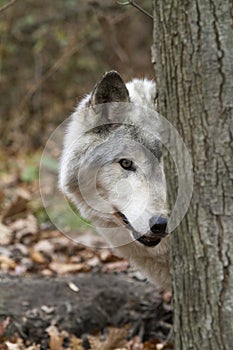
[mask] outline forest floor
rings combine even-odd
[[[103,249],[89,247],[75,243],[59,232],[49,220],[41,202],[38,181],[38,162],[40,154],[19,154],[8,157],[3,151],[0,155],[0,206],[1,210],[0,237],[0,350],[29,350],[49,349],[53,350],[68,349],[78,350],[83,349],[105,350],[116,349],[120,350],[165,349],[173,349],[170,340],[172,332],[172,312],[169,292],[161,294],[124,260],[117,257],[107,248]]]

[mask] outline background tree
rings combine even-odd
[[[194,173],[194,187],[193,196],[188,214],[179,227],[171,236],[171,255],[174,314],[174,329],[175,349],[180,350],[194,349],[203,350],[232,349],[233,339],[233,275],[232,214],[233,210],[232,195],[232,152],[233,62],[233,6],[230,1],[210,0],[197,1],[165,0],[154,0],[154,30],[153,57],[155,65],[155,74],[159,89],[159,106],[161,114],[168,118],[178,130],[191,153]],[[174,202],[175,190],[175,179],[168,176],[170,201]],[[171,174],[172,162],[168,159],[166,166],[167,172]]]
[[[119,5],[115,0],[98,0],[94,1],[80,0],[35,1],[27,0],[14,2],[6,0],[0,0],[0,147],[10,148],[13,153],[23,149],[37,149],[44,145],[52,131],[72,112],[74,104],[88,91],[92,90],[93,84],[103,72],[113,69],[118,70],[127,81],[134,76],[142,76],[153,77],[153,68],[151,64],[150,51],[152,24],[152,20],[134,8]],[[151,12],[151,0],[143,0],[143,6]],[[130,40],[136,32],[135,40]],[[124,34],[127,27],[127,36]]]

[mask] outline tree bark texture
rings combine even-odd
[[[159,95],[159,112],[169,120],[178,130],[190,152],[193,164],[194,180],[193,196],[187,215],[178,228],[171,235],[171,261],[174,313],[174,341],[176,350],[233,350],[233,225],[232,221],[233,207],[233,170],[233,122],[233,2],[225,0],[154,0],[154,24],[153,59]],[[174,166],[168,157],[165,165],[168,183],[168,194],[170,201],[174,203],[176,186],[173,174]]]

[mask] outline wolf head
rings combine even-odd
[[[154,82],[147,80],[140,80],[136,79],[126,84],[117,72],[112,71],[105,74],[96,85],[91,94],[87,95],[77,107],[70,121],[65,139],[60,169],[60,188],[76,206],[82,216],[97,226],[100,232],[104,233],[113,246],[127,244],[133,241],[137,244],[148,248],[155,247],[166,234],[166,189],[159,130],[160,126],[156,111],[156,87]]]

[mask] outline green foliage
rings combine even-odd
[[[37,178],[38,180],[38,166],[34,165],[27,164],[22,173],[21,172],[20,179],[24,182],[34,182]]]

